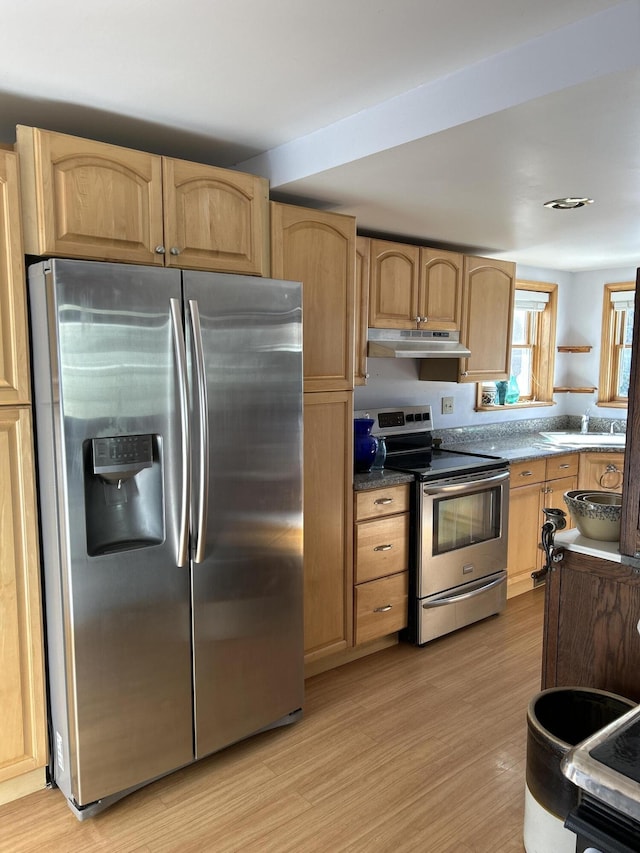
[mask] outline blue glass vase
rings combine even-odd
[[[356,473],[366,473],[370,472],[375,458],[378,447],[378,441],[375,436],[371,435],[371,430],[374,423],[374,419],[362,418],[356,418],[354,421],[354,467]]]
[[[505,398],[505,404],[513,404],[518,402],[520,393],[518,384],[517,379],[514,375],[511,375],[508,385]]]

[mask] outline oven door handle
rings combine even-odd
[[[439,485],[426,483],[423,489],[423,494],[428,495],[436,495],[449,492],[464,491],[470,487],[479,486],[484,486],[503,482],[509,479],[510,473],[508,469],[489,476],[472,476],[461,478],[456,482]]]
[[[469,599],[479,595],[506,582],[507,576],[505,571],[501,576],[473,590],[459,594],[454,595],[428,602],[422,604],[423,609],[429,609],[454,603]]]

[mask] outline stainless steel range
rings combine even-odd
[[[374,418],[373,435],[385,437],[387,448],[386,468],[414,474],[411,506],[410,583],[408,640],[419,645],[503,610],[506,603],[509,463],[504,459],[448,450],[432,439],[432,407],[426,405],[386,408],[356,412],[354,416]]]

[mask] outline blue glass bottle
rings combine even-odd
[[[378,442],[375,436],[371,435],[371,429],[374,423],[374,419],[362,418],[354,418],[354,466],[356,473],[370,473],[378,446]]]
[[[512,375],[509,380],[505,398],[505,404],[513,404],[518,402],[520,394],[516,376]]]

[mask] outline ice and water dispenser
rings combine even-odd
[[[84,474],[87,550],[90,557],[147,547],[161,543],[164,539],[164,524],[161,449],[161,437],[152,433],[91,438],[84,443]]]

